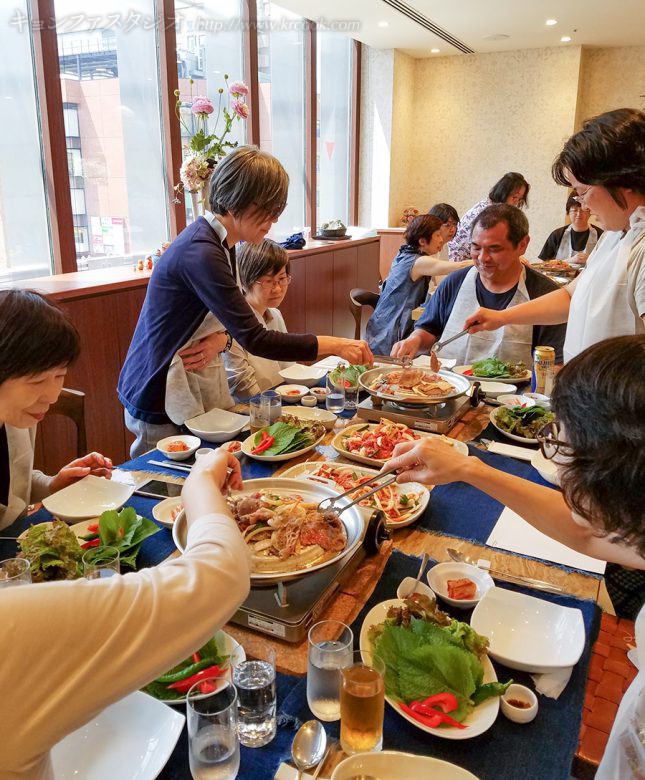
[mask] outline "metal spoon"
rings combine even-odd
[[[421,561],[416,579],[413,584],[410,590],[407,594],[405,598],[409,598],[414,593],[419,582],[426,568],[429,558],[429,553],[424,553]]]
[[[320,763],[324,756],[327,742],[327,736],[323,726],[318,720],[309,720],[302,725],[296,734],[293,741],[291,751],[292,759],[298,770],[298,780],[302,779],[302,773]]]
[[[507,572],[490,568],[492,569],[485,569],[492,575],[496,575],[510,582],[524,584],[542,591],[554,593],[562,593],[565,591],[558,586],[544,581]],[[473,560],[459,551],[452,548],[447,548],[447,551],[451,558],[457,562],[465,563],[479,568],[477,562]]]

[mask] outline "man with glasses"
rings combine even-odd
[[[564,260],[575,264],[584,265],[603,231],[589,223],[591,212],[579,202],[579,196],[572,194],[567,199],[566,212],[572,223],[556,229],[550,234],[538,256],[541,261],[558,260]]]

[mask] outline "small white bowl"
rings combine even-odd
[[[182,507],[181,497],[179,496],[167,498],[161,501],[152,508],[152,513],[155,520],[165,527],[172,528],[175,519]],[[174,510],[177,510],[174,517],[173,516]]]
[[[286,368],[282,369],[278,372],[287,383],[303,385],[307,387],[312,387],[326,375],[327,369],[314,366],[307,366],[296,363]]]
[[[437,564],[428,571],[427,576],[428,583],[437,596],[450,605],[462,609],[468,609],[475,606],[489,589],[493,587],[494,583],[490,575],[485,571],[469,564],[449,561]],[[474,582],[476,586],[476,594],[474,599],[453,599],[448,596],[447,580],[466,578]]]
[[[309,392],[320,402],[324,401],[329,392],[326,387],[312,387]]]
[[[198,449],[195,453],[195,459],[199,458],[212,452],[213,452],[213,449],[208,447],[203,447]]]
[[[337,416],[325,409],[312,408],[300,406],[295,406],[286,413],[290,414],[303,420],[321,422],[327,430],[333,430],[337,421]]]
[[[195,436],[185,435],[177,435],[164,438],[157,442],[157,449],[164,454],[164,456],[174,461],[184,461],[195,453],[201,445],[201,440]],[[170,451],[166,448],[173,442],[181,442],[189,448],[181,451]]]
[[[309,388],[303,385],[290,384],[286,384],[277,387],[275,389],[284,403],[293,404],[298,402],[309,393]]]
[[[524,396],[531,399],[535,401],[535,404],[541,406],[550,411],[551,407],[550,397],[539,393],[524,393]]]
[[[233,440],[225,443],[221,445],[220,449],[224,450],[235,457],[240,460],[242,456],[241,442],[238,440]]]
[[[504,406],[510,409],[518,406],[522,406],[528,408],[535,406],[536,402],[531,398],[526,395],[520,394],[500,394],[497,399],[498,403],[502,406]]]
[[[396,592],[397,598],[402,599],[407,598],[411,595],[410,591],[415,581],[415,577],[406,577],[401,582],[398,587]],[[432,599],[436,598],[434,591],[421,580],[417,583],[413,592],[424,595]]]
[[[185,421],[186,427],[194,434],[203,440],[213,443],[221,443],[230,440],[240,433],[249,422],[250,417],[215,408],[206,413]]]
[[[499,382],[487,381],[483,381],[480,383],[481,391],[485,393],[487,402],[497,403],[499,395],[504,394],[513,393],[517,391],[517,386]]]
[[[538,710],[538,701],[535,693],[525,686],[518,684],[511,684],[501,698],[501,709],[503,714],[510,720],[519,724],[525,724],[531,722],[536,717]],[[530,706],[523,708],[509,704],[510,700],[521,700]]]
[[[301,399],[301,404],[305,407],[313,408],[317,406],[318,402],[317,398],[310,394],[308,394]]]
[[[538,472],[544,480],[556,486],[560,486],[559,474],[557,466],[554,460],[545,458],[541,450],[537,450],[531,459],[531,464]]]
[[[86,519],[99,517],[106,510],[119,510],[131,496],[134,491],[135,485],[92,475],[88,475],[80,480],[58,491],[43,499],[43,506],[54,516],[70,524]]]

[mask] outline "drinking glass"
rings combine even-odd
[[[266,745],[275,737],[277,724],[276,711],[276,688],[275,651],[270,645],[263,645],[255,654],[253,658],[249,658],[236,664],[233,670],[233,681],[237,689],[238,701],[238,734],[240,743],[245,746],[254,748]]]
[[[282,401],[280,395],[274,390],[268,390],[263,392],[262,392],[260,397],[262,406],[265,411],[265,416],[271,424],[277,420],[281,415],[282,411]]]
[[[338,720],[341,714],[340,701],[341,669],[352,663],[352,655],[353,633],[349,627],[338,621],[329,620],[316,623],[309,632],[307,683],[307,700],[312,713],[320,720],[329,722]]]
[[[233,780],[239,771],[240,757],[239,742],[237,734],[237,693],[233,684],[222,678],[206,678],[191,687],[186,698],[188,740],[189,744],[189,764],[193,780]],[[202,693],[203,688],[213,688],[213,693]]]
[[[264,406],[260,395],[257,395],[249,399],[250,429],[252,433],[255,433],[261,429],[267,427],[270,423],[268,415],[268,409]]]
[[[30,564],[29,560],[21,558],[14,558],[0,561],[0,588],[28,584],[32,583]]]
[[[117,548],[109,546],[105,546],[100,548],[91,549],[84,553],[82,559],[84,575],[87,579],[98,579],[111,577],[120,573],[120,554]]]
[[[353,662],[341,669],[340,715],[341,719],[340,736],[342,749],[349,755],[360,752],[378,751],[382,749],[382,737],[384,714],[384,664],[380,658],[364,653],[364,660],[359,651],[354,653]]]
[[[345,409],[345,389],[344,384],[336,385],[331,378],[331,374],[328,374],[326,380],[326,386],[328,391],[325,400],[327,410],[338,415]]]

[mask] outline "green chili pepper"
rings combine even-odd
[[[217,663],[217,659],[213,657],[202,658],[199,662],[190,665],[174,673],[169,673],[157,678],[156,682],[166,684],[179,681],[191,676],[204,669]]]

